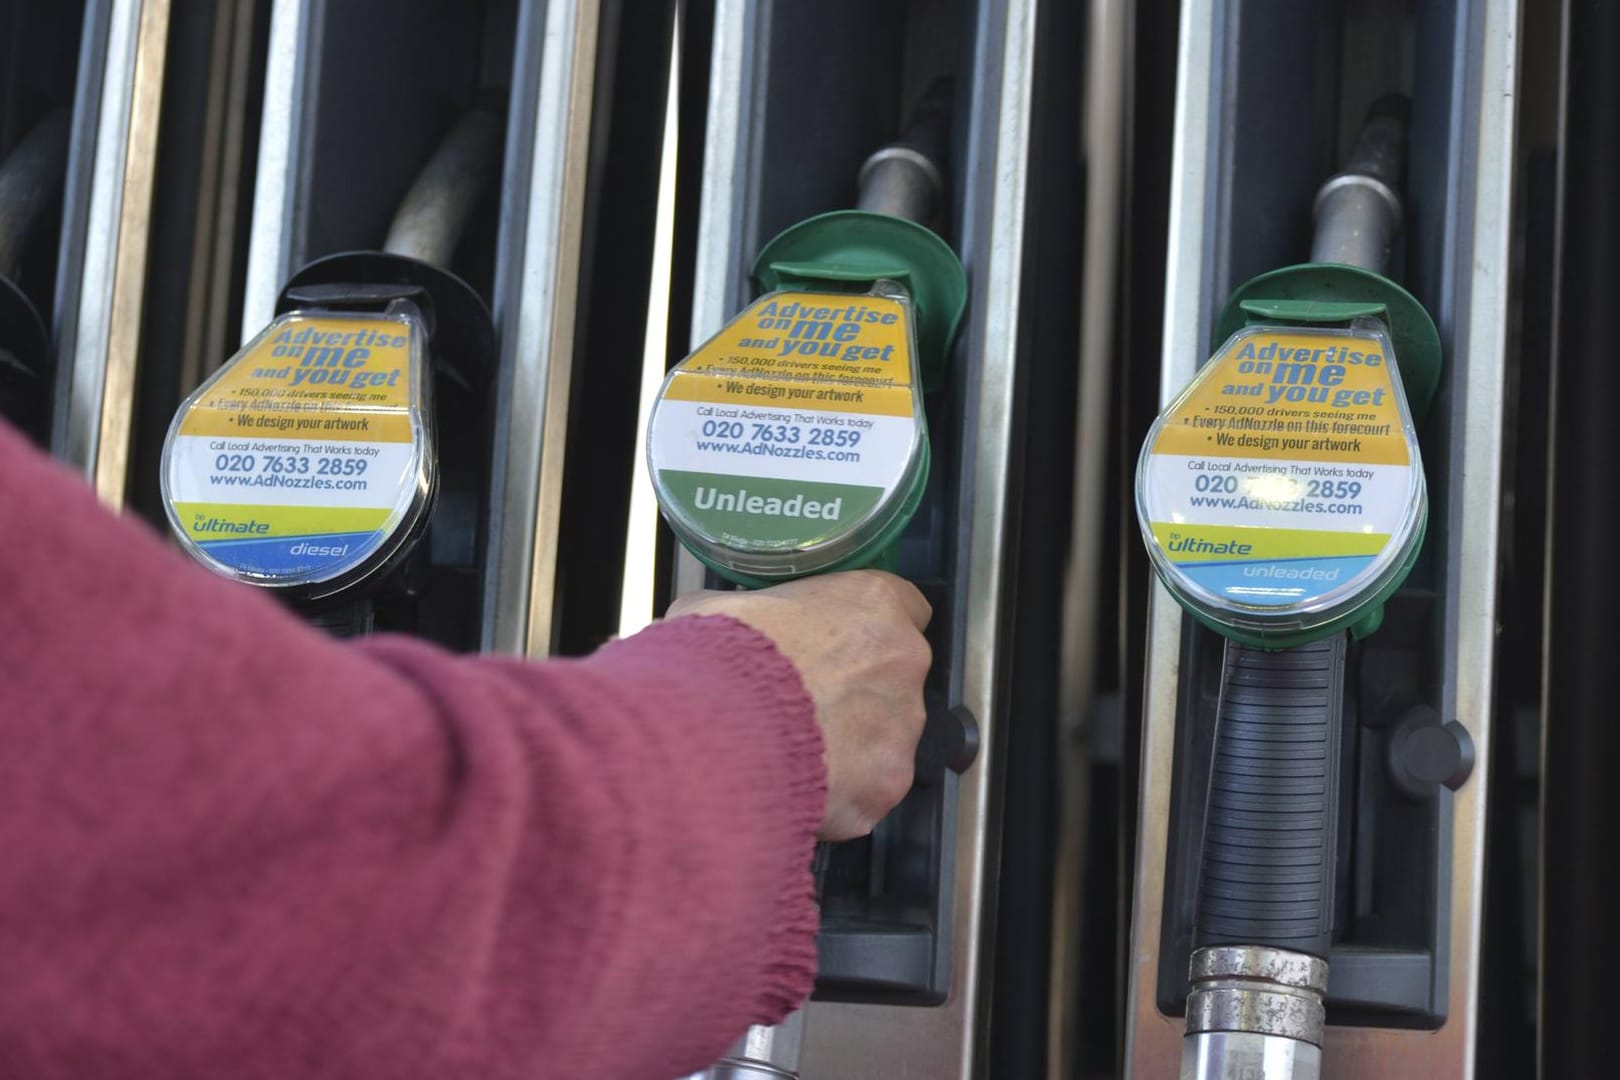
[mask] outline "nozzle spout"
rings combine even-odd
[[[1404,179],[1409,133],[1410,100],[1403,95],[1391,94],[1375,102],[1343,169],[1324,183],[1315,200],[1315,234],[1310,261],[1350,265],[1380,273],[1385,270],[1394,239],[1402,224],[1403,208],[1400,194]]]
[[[473,109],[460,118],[428,161],[402,201],[391,224],[384,247],[386,253],[411,257],[441,269],[447,269],[480,197],[493,175],[504,127],[499,117],[486,109]]]
[[[942,79],[933,84],[916,107],[904,134],[897,140],[878,149],[865,160],[860,173],[857,209],[890,215],[926,225],[942,211],[945,191],[944,172],[948,158],[951,112],[951,79]]]

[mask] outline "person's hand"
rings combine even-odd
[[[816,836],[823,840],[843,840],[865,835],[910,790],[915,750],[924,724],[923,683],[931,662],[931,650],[922,632],[933,612],[914,585],[887,572],[864,570],[816,576],[752,592],[698,592],[683,597],[670,606],[667,618],[699,614],[728,614],[767,636],[796,667],[815,706],[817,721],[823,734],[828,782],[828,809]]]

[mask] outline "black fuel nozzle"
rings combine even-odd
[[[293,274],[278,297],[274,320],[182,405],[165,444],[163,480],[170,522],[187,550],[206,565],[234,579],[274,590],[313,622],[343,637],[381,626],[415,632],[454,646],[471,646],[476,635],[477,562],[488,494],[489,396],[495,363],[494,326],[485,300],[449,267],[478,204],[496,176],[504,124],[498,113],[479,107],[461,116],[426,163],[400,204],[382,250],[347,252],[320,258]]]
[[[52,365],[48,329],[39,312],[17,280],[29,242],[60,198],[68,153],[71,113],[65,108],[48,113],[0,163],[0,414],[38,441],[44,438],[49,411],[45,404]]]

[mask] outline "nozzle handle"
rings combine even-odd
[[[1346,635],[1275,652],[1230,642],[1226,646],[1200,871],[1194,947],[1237,945],[1270,947],[1327,958],[1333,929]]]

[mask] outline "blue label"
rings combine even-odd
[[[1296,603],[1307,597],[1322,594],[1352,580],[1373,562],[1375,556],[1341,556],[1312,558],[1233,561],[1178,565],[1177,570],[1206,591],[1237,603],[1253,606],[1284,606]]]
[[[237,572],[259,575],[286,575],[303,574],[335,568],[346,569],[357,565],[374,552],[384,539],[384,531],[342,533],[297,537],[206,541],[199,545],[209,556]]]

